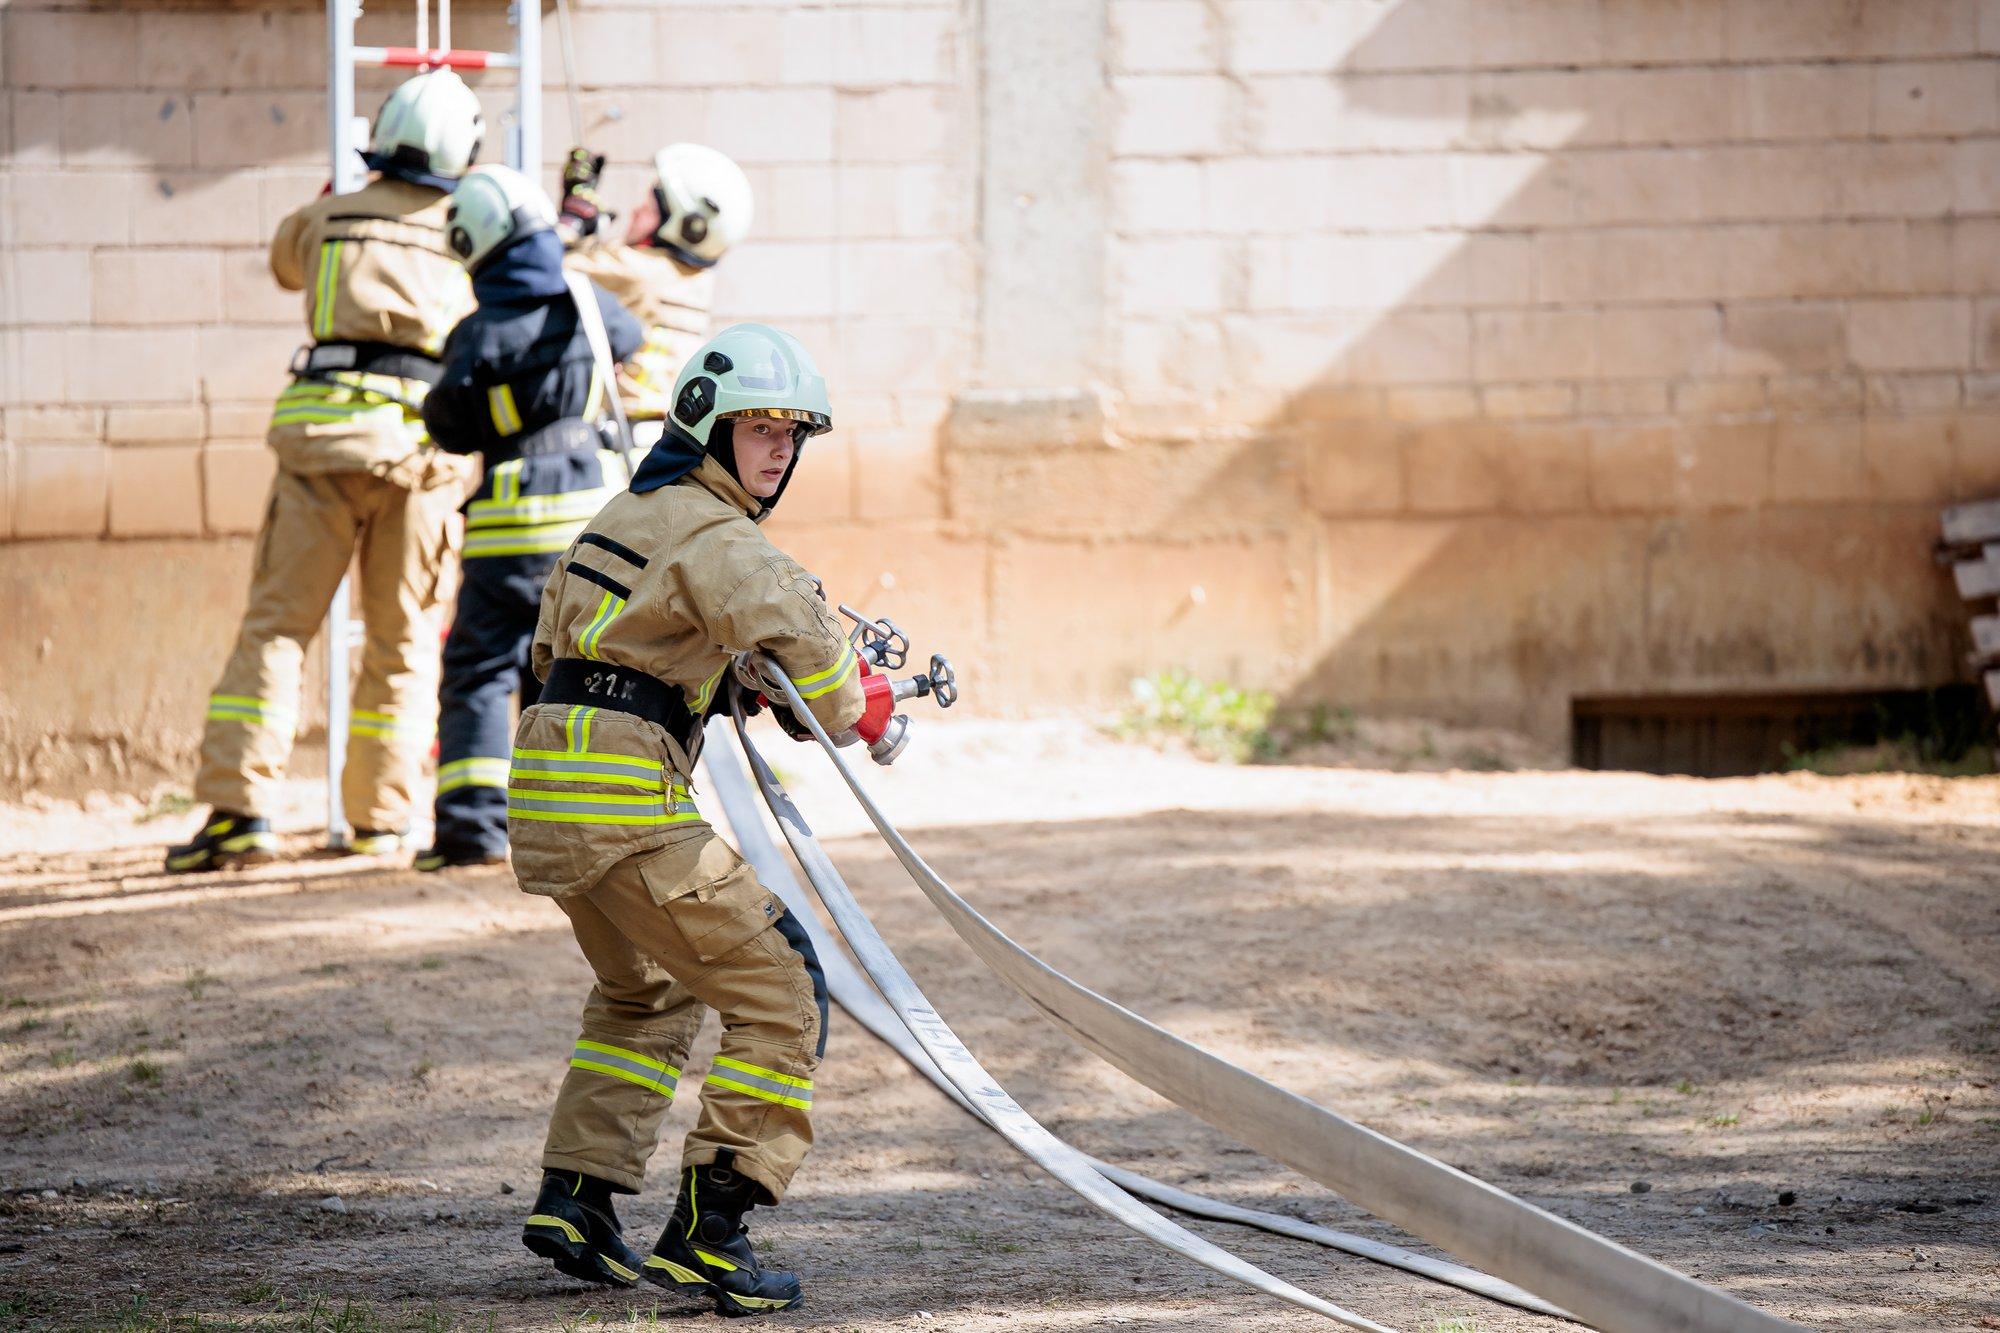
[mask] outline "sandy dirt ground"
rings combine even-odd
[[[1855,1330],[2000,1326],[2000,780],[1888,776],[1700,781],[1572,772],[1432,773],[1219,766],[1108,741],[1070,724],[933,723],[876,789],[934,864],[988,916],[1059,968],[1247,1068],[1802,1324]],[[0,1328],[556,1329],[712,1320],[658,1292],[607,1293],[561,1280],[518,1246],[544,1124],[589,977],[554,906],[519,894],[505,869],[422,878],[393,863],[311,856],[314,784],[298,783],[291,863],[205,878],[158,875],[159,849],[195,819],[122,799],[0,808]],[[766,1258],[804,1273],[810,1297],[782,1326],[822,1329],[1300,1329],[1331,1326],[1151,1248],[1066,1194],[941,1098],[869,1035],[838,1015],[818,1093],[820,1144],[784,1208],[752,1215]],[[869,836],[817,755],[768,743],[859,895],[949,1022],[1028,1108],[1088,1152],[1230,1200],[1398,1239],[1325,1189],[1245,1151],[1079,1050],[982,970]],[[1225,1225],[1195,1228],[1286,1278],[1399,1329],[1464,1333],[1560,1326],[1355,1259]],[[643,1245],[668,1213],[672,1156],[695,1099],[682,1098],[648,1191],[621,1210]]]

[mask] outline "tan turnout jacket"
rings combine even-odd
[[[323,196],[283,219],[270,246],[270,267],[282,288],[304,292],[307,327],[313,342],[383,342],[435,357],[450,329],[474,306],[469,278],[445,244],[444,223],[450,197],[442,191],[383,176],[350,194]],[[333,382],[302,379],[281,394],[267,438],[284,468],[303,474],[364,470],[413,488],[462,480],[468,468],[460,460],[432,454],[419,414],[407,405],[420,403],[428,387],[423,381],[376,375],[336,374]]]
[[[604,238],[590,238],[570,253],[565,266],[602,286],[646,328],[646,339],[640,350],[618,367],[619,391],[628,416],[633,420],[664,419],[671,408],[674,384],[682,366],[705,339],[714,292],[714,271],[683,266],[664,250],[627,245]]]
[[[533,670],[544,680],[556,658],[596,659],[645,673],[680,690],[697,716],[707,707],[735,654],[757,648],[776,659],[829,732],[850,728],[864,711],[856,652],[804,569],[770,543],[753,520],[762,509],[712,457],[679,482],[642,494],[622,491],[606,504],[567,552],[545,587],[532,652]],[[640,851],[710,834],[688,796],[689,758],[661,726],[632,714],[605,708],[546,703],[526,709],[518,726],[508,789],[513,864],[524,891],[562,897],[589,891],[613,864]],[[648,883],[655,900],[663,903],[698,887],[699,863],[688,883]]]

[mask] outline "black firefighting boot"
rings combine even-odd
[[[273,860],[277,852],[277,839],[266,819],[220,810],[212,810],[202,829],[190,843],[169,847],[164,865],[168,872],[190,873]]]
[[[642,1260],[624,1242],[612,1203],[610,1183],[573,1171],[545,1171],[540,1190],[522,1234],[523,1244],[535,1254],[552,1260],[558,1272],[589,1282],[618,1287],[631,1287],[639,1279]]]
[[[752,1249],[743,1217],[764,1193],[761,1186],[732,1169],[733,1154],[724,1153],[716,1163],[684,1169],[681,1188],[671,1219],[642,1267],[647,1280],[689,1296],[711,1292],[717,1314],[730,1317],[766,1314],[796,1307],[804,1301],[801,1286],[795,1274],[763,1269]]]
[[[453,846],[438,842],[416,856],[413,869],[423,873],[436,873],[457,867],[480,867],[506,864],[508,858],[505,852],[496,853],[476,848]]]

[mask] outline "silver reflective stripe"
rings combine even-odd
[[[632,776],[636,770],[645,771],[641,763],[623,764],[564,759],[526,759],[517,757],[517,767],[534,771],[589,775],[603,775]],[[662,771],[663,765],[653,764],[647,776],[658,776]]]
[[[673,1073],[663,1069],[657,1069],[602,1049],[601,1045],[589,1047],[580,1044],[574,1049],[571,1059],[572,1066],[603,1073],[616,1072],[616,1076],[649,1087],[669,1097],[673,1095],[677,1087],[677,1078]]]
[[[633,803],[606,799],[593,799],[588,796],[558,796],[554,793],[548,793],[549,799],[534,799],[519,788],[509,788],[508,800],[510,809],[562,813],[594,813],[639,816],[698,813],[693,803],[679,802],[670,807],[661,802]]]
[[[724,1065],[718,1061],[712,1067],[708,1077],[710,1083],[721,1081],[754,1094],[761,1093],[784,1103],[810,1108],[813,1094],[810,1085],[803,1087],[754,1074],[737,1065]]]

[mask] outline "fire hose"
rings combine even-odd
[[[1071,1037],[1136,1080],[1241,1142],[1340,1193],[1376,1215],[1571,1311],[1575,1317],[1608,1333],[1771,1333],[1798,1328],[1266,1081],[1180,1038],[1059,973],[997,929],[934,873],[881,811],[788,678],[765,658],[750,663],[768,695],[808,729],[913,882],[987,967]],[[739,710],[736,731],[774,817],[857,958],[923,1049],[987,1122],[1060,1181],[1136,1231],[1247,1285],[1360,1329],[1379,1327],[1257,1269],[1146,1208],[1093,1169],[1088,1158],[1044,1129],[997,1086],[934,1011],[866,918],[748,736]]]

